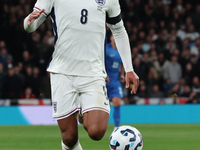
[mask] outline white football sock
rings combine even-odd
[[[70,149],[70,148],[63,143],[63,140],[61,143],[62,146],[62,150],[83,150],[78,140],[78,142],[77,142],[75,146]]]

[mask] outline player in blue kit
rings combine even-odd
[[[117,49],[113,36],[110,37],[111,43],[106,44],[106,62],[107,80],[106,86],[107,88],[108,98],[112,101],[114,108],[113,116],[115,129],[117,127],[119,127],[120,123],[120,107],[123,96],[122,88],[120,80],[124,81],[124,69],[122,65],[122,61]]]

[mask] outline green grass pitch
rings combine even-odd
[[[200,150],[200,124],[132,124],[132,126],[136,127],[142,134],[144,142],[143,150]],[[0,150],[61,150],[61,139],[60,132],[58,126],[0,126]],[[109,144],[108,146],[109,137],[113,129],[113,125],[109,125],[106,133],[104,137],[101,141],[92,141],[88,136],[86,132],[80,124],[79,129],[79,136],[80,142],[84,150],[109,150]]]

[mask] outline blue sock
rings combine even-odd
[[[114,112],[113,118],[114,116],[114,125],[115,127],[119,127],[120,123],[120,107],[114,107],[114,111],[113,114]]]

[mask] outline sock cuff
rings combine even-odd
[[[77,142],[72,148],[70,148],[66,145],[64,144],[62,140],[61,141],[62,148],[65,148],[62,150],[72,150],[70,149],[74,150],[72,149],[75,148],[79,143],[79,139]]]

